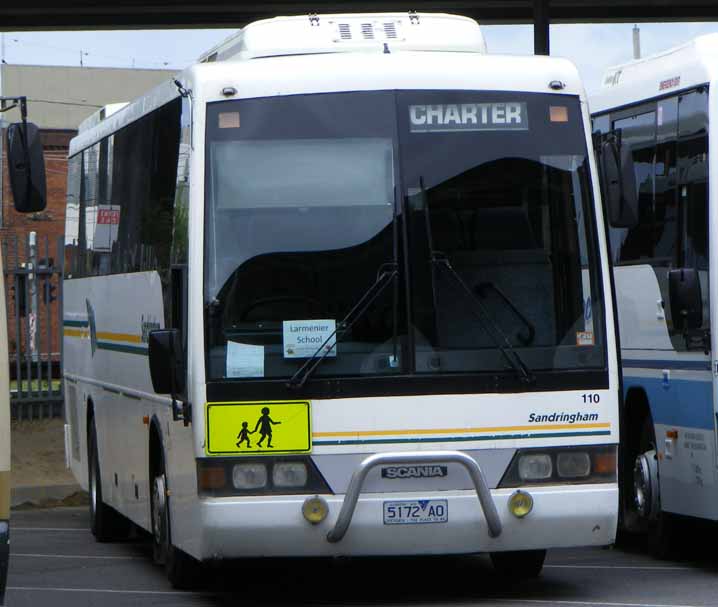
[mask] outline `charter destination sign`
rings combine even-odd
[[[498,102],[496,103],[477,103],[422,105],[413,105],[409,106],[410,122],[410,131],[414,133],[423,132],[489,131],[506,130],[528,130],[528,116],[526,102]]]

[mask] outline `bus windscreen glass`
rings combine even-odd
[[[506,352],[515,353],[530,372],[605,368],[605,344],[594,212],[583,123],[578,98],[558,95],[477,91],[382,91],[308,95],[220,102],[208,105],[207,126],[205,249],[205,290],[208,380],[291,378],[315,352],[326,353],[315,377],[412,376],[435,374],[514,373]]]

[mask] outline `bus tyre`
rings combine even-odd
[[[546,550],[532,550],[528,551],[493,552],[489,554],[494,568],[501,575],[515,579],[528,579],[538,577],[542,570],[546,555]]]
[[[98,542],[108,542],[127,538],[131,530],[131,522],[111,507],[104,503],[102,493],[102,485],[96,431],[93,423],[90,431],[88,447],[88,479],[90,503],[90,520],[92,532]]]
[[[654,430],[650,419],[645,419],[640,438],[640,449],[634,465],[634,502],[636,510],[647,526],[647,535],[648,547],[655,556],[662,559],[668,558],[673,551],[675,543],[674,522],[670,514],[661,511],[658,460],[656,456],[656,444]]]
[[[181,550],[172,545],[168,495],[163,461],[160,461],[153,480],[151,496],[151,514],[153,545],[153,559],[156,564],[164,565],[167,577],[174,589],[191,589],[196,587],[200,584],[202,577],[202,564]]]

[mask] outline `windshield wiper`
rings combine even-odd
[[[398,366],[398,276],[399,272],[398,249],[398,231],[396,191],[396,186],[394,192],[392,227],[392,262],[382,263],[377,272],[377,277],[375,281],[340,322],[332,333],[319,347],[315,352],[295,373],[286,384],[289,389],[299,389],[304,385],[331,350],[336,348],[336,344],[343,335],[357,322],[371,305],[381,294],[390,283],[394,282],[394,289],[392,309],[393,323],[393,346],[390,367]],[[336,335],[335,345],[330,348],[326,348]]]
[[[332,349],[336,348],[336,344],[330,348],[326,348],[334,337],[341,338],[362,316],[369,307],[381,294],[390,283],[394,282],[399,273],[397,263],[391,262],[380,265],[376,280],[362,296],[345,317],[338,323],[336,328],[319,347],[315,352],[297,371],[286,384],[288,388],[295,389],[301,388],[311,376],[319,365],[326,357]]]
[[[487,334],[491,337],[505,359],[516,372],[522,382],[529,384],[535,383],[535,377],[520,357],[499,325],[491,316],[483,303],[471,290],[451,264],[445,254],[437,251],[431,251],[431,261],[433,265],[445,268],[455,280],[480,313],[475,315],[479,320]]]
[[[440,267],[445,269],[456,282],[462,291],[474,305],[472,310],[486,332],[494,342],[502,355],[523,383],[530,384],[534,383],[536,378],[523,361],[500,326],[492,317],[481,300],[474,293],[452,266],[446,254],[439,251],[434,250],[429,214],[428,201],[422,176],[419,181],[424,209],[426,224],[427,236],[432,267]],[[437,301],[436,295],[434,291],[434,305]]]

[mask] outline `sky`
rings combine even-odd
[[[11,64],[74,65],[98,66],[181,69],[190,64],[201,54],[236,31],[232,29],[199,29],[195,30],[159,30],[56,32],[9,32],[4,34],[4,60]],[[551,25],[551,53],[556,56],[567,57],[577,64],[589,93],[598,89],[602,72],[608,67],[632,59],[632,23],[620,24]],[[718,23],[701,23],[651,24],[640,24],[642,56],[646,56],[686,42],[695,36],[718,31]],[[490,53],[528,54],[533,52],[532,27],[527,25],[499,26],[482,26]]]

